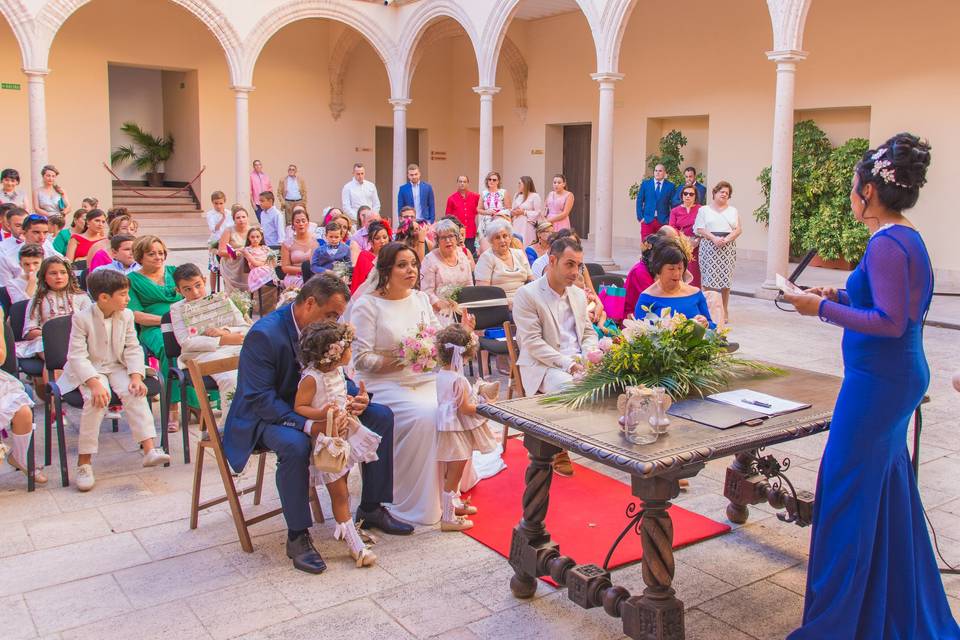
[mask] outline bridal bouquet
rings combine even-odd
[[[422,373],[435,369],[438,364],[436,338],[437,329],[432,326],[420,323],[412,334],[402,339],[395,354],[404,367],[409,367],[413,372]]]
[[[710,330],[681,314],[669,315],[668,309],[660,316],[649,314],[643,320],[625,320],[621,336],[600,339],[597,349],[586,354],[586,373],[558,393],[542,397],[541,403],[578,408],[585,404],[616,396],[629,386],[663,387],[675,401],[694,393],[704,395],[720,389],[736,376],[761,373],[782,374],[782,370],[762,363],[733,357],[727,347],[726,330]]]
[[[330,270],[331,272],[348,285],[351,284],[353,268],[349,261],[335,261]]]

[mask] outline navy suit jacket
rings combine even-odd
[[[302,430],[307,419],[293,411],[294,402],[300,379],[300,367],[297,357],[299,339],[290,304],[282,307],[257,321],[249,331],[243,343],[240,355],[237,385],[233,401],[224,425],[223,436],[224,451],[233,470],[242,469],[259,441],[267,425],[274,424]],[[347,380],[348,394],[355,395],[358,390],[354,382]]]
[[[696,182],[694,186],[697,194],[696,199],[696,203],[700,205],[706,205],[706,188],[702,183]],[[678,206],[682,204],[682,191],[686,185],[675,188],[674,194],[671,200],[671,208]]]
[[[418,219],[425,220],[432,224],[435,220],[435,202],[434,193],[431,185],[422,181],[420,183],[420,198],[422,214],[418,213]],[[414,202],[412,187],[411,183],[409,182],[400,187],[398,194],[398,213],[405,206],[415,207]]]
[[[653,222],[655,218],[662,224],[669,223],[670,203],[674,193],[675,185],[665,178],[662,184],[659,199],[656,195],[655,181],[652,177],[642,181],[636,202],[636,210],[637,220],[648,223]]]

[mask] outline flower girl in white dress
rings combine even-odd
[[[345,439],[350,445],[347,463],[341,471],[333,473],[321,471],[311,467],[311,477],[319,484],[325,485],[330,496],[336,525],[334,537],[345,541],[358,567],[374,565],[377,556],[368,548],[359,534],[350,510],[350,499],[347,479],[349,471],[359,463],[375,461],[381,437],[365,427],[346,408],[349,400],[343,367],[350,362],[354,330],[349,324],[325,321],[309,325],[303,330],[300,342],[300,359],[303,366],[302,375],[294,403],[295,412],[311,420],[309,433],[315,444],[314,453],[333,445],[337,437]],[[336,428],[334,437],[325,436],[324,429],[329,409],[333,409]]]
[[[437,445],[437,458],[444,468],[443,481],[441,531],[459,531],[471,528],[474,523],[464,516],[476,514],[476,508],[463,503],[459,496],[459,487],[466,464],[472,457],[474,451],[490,453],[500,445],[485,419],[477,415],[476,409],[478,404],[487,399],[480,397],[463,374],[463,360],[475,356],[478,344],[474,334],[460,324],[451,324],[436,334],[437,353],[441,368],[438,372],[436,384],[438,404],[437,421],[438,438]]]
[[[33,402],[26,393],[24,385],[15,377],[0,368],[0,428],[5,428],[10,424],[12,448],[0,441],[0,463],[5,458],[10,465],[26,475],[28,468],[28,455],[30,442],[34,431],[32,408]],[[37,484],[45,484],[47,480],[46,475],[37,467],[34,472],[34,478]],[[4,341],[0,340],[0,363],[6,360],[6,346]],[[3,312],[0,310],[0,327],[4,321]]]

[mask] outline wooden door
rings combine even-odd
[[[592,131],[591,124],[583,125],[567,125],[563,127],[563,172],[567,179],[567,188],[574,196],[575,202],[571,215],[571,225],[583,239],[588,238],[590,231],[591,167]],[[552,182],[545,186],[547,190],[552,188]]]
[[[393,191],[393,127],[375,127],[375,182],[381,202],[381,217],[392,220],[394,212],[393,208],[398,194]],[[420,164],[420,136],[421,130],[407,128],[407,164],[414,163]],[[369,178],[370,168],[366,170]]]

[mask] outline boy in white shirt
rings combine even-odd
[[[221,235],[234,225],[230,214],[226,213],[226,195],[220,190],[211,193],[211,200],[213,208],[205,213],[205,218],[210,234],[208,238],[209,256],[208,264],[210,288],[214,288],[216,275],[219,270],[219,262],[217,256]]]
[[[57,383],[63,394],[79,388],[84,400],[79,429],[77,487],[82,493],[93,488],[95,481],[92,466],[92,455],[97,453],[100,427],[111,398],[111,390],[120,397],[125,415],[135,440],[141,444],[144,455],[142,466],[153,467],[169,463],[170,455],[155,447],[156,427],[146,396],[144,354],[136,333],[133,312],[128,309],[130,284],[127,276],[111,270],[100,270],[90,274],[87,285],[94,304],[73,316],[67,362]]]
[[[259,201],[262,212],[260,218],[260,225],[263,231],[264,237],[264,243],[269,246],[275,246],[281,244],[284,238],[284,227],[285,223],[283,213],[274,206],[275,198],[273,192],[267,191],[260,194]]]
[[[37,285],[37,274],[44,258],[44,251],[42,245],[30,243],[21,245],[19,252],[19,264],[21,273],[8,282],[7,289],[12,303],[30,299],[35,296]]]
[[[201,332],[187,325],[184,319],[184,309],[187,304],[201,299],[207,296],[206,284],[202,273],[195,264],[187,263],[176,268],[172,276],[178,292],[185,298],[170,306],[170,318],[174,334],[181,347],[181,367],[186,360],[194,359],[200,362],[221,359],[239,354],[243,340],[250,325],[239,310],[228,298],[223,301],[232,316],[223,327],[209,328]],[[222,415],[226,416],[229,409],[230,397],[236,389],[237,379],[237,369],[211,375],[218,385]]]

